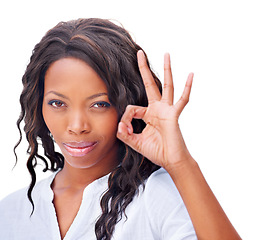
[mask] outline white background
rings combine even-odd
[[[85,0],[67,1],[58,0],[36,1],[2,1],[0,8],[0,92],[0,105],[1,109],[0,128],[1,135],[0,140],[1,157],[0,178],[0,199],[19,188],[28,185],[30,179],[25,165],[27,157],[25,153],[27,146],[25,142],[18,148],[19,162],[12,172],[15,161],[13,148],[19,136],[15,124],[20,111],[18,100],[22,89],[21,78],[34,46],[48,30],[59,22],[84,17],[98,17],[118,20],[134,37],[147,53],[154,69],[162,79],[163,54],[167,51],[171,53],[175,85],[176,99],[182,92],[187,75],[191,71],[195,73],[194,83],[190,101],[180,119],[180,125],[188,147],[192,154],[199,164],[208,182],[225,211],[243,239],[270,239],[269,234],[270,196],[269,192],[270,174],[270,141],[270,116],[269,112],[270,96],[270,70],[269,66],[270,60],[270,9],[268,1],[233,0],[221,1],[214,0],[164,1],[107,1],[101,0],[95,1]],[[49,175],[38,171],[39,179]]]

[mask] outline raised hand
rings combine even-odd
[[[241,239],[225,214],[207,183],[198,165],[189,153],[184,142],[178,123],[178,118],[189,100],[193,77],[193,73],[189,75],[181,98],[173,105],[173,92],[174,92],[169,55],[166,54],[164,60],[164,87],[162,96],[161,96],[148,67],[143,52],[139,50],[138,57],[139,68],[144,82],[149,103],[148,107],[132,106],[128,106],[119,124],[117,136],[121,140],[140,153],[156,164],[161,166],[167,170],[175,184],[187,208],[197,235],[198,239]],[[141,134],[134,134],[131,123],[133,118],[143,119],[147,125]],[[203,216],[208,216],[206,222]]]
[[[119,124],[117,137],[135,150],[143,155],[156,164],[165,168],[166,169],[173,167],[181,162],[191,158],[183,139],[178,123],[178,118],[189,100],[193,78],[193,74],[189,74],[184,91],[180,99],[174,105],[174,90],[169,53],[164,55],[164,87],[162,97],[161,95],[146,62],[146,61],[143,51],[139,50],[137,55],[140,72],[145,86],[149,104],[148,107],[134,106],[128,105]],[[131,122],[133,118],[138,119],[142,119],[146,124],[146,126],[142,133],[138,134],[133,133]]]

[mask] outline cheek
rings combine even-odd
[[[94,129],[100,129],[100,132],[104,133],[101,135],[106,135],[111,138],[111,137],[116,138],[116,134],[118,127],[118,117],[114,114],[110,114],[106,117],[100,118],[97,122],[97,128]]]
[[[60,122],[60,119],[55,117],[55,114],[52,114],[50,110],[49,112],[47,108],[43,106],[42,112],[44,121],[51,134],[55,137],[53,138],[57,138],[58,134],[61,132],[61,128],[63,125],[61,120]]]

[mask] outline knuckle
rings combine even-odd
[[[133,117],[134,113],[134,106],[132,105],[127,105],[126,110],[126,115],[127,115],[129,119]]]
[[[126,110],[126,111],[128,114],[132,114],[134,110],[134,106],[132,105],[127,105]]]
[[[165,88],[173,88],[173,85],[170,83],[165,82],[163,86]]]
[[[132,107],[132,105],[127,105],[126,110],[129,110],[130,111]]]
[[[146,89],[149,88],[153,88],[155,84],[154,85],[153,81],[148,81],[150,80],[146,81],[146,79],[144,83]]]
[[[182,95],[181,100],[181,101],[185,103],[185,105],[189,102],[189,98],[187,97],[183,97]]]

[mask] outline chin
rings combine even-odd
[[[79,157],[75,159],[70,160],[72,159],[65,158],[65,164],[67,164],[72,167],[74,168],[81,169],[85,169],[90,168],[94,166],[99,162],[97,161],[98,162],[89,161],[81,159]]]

